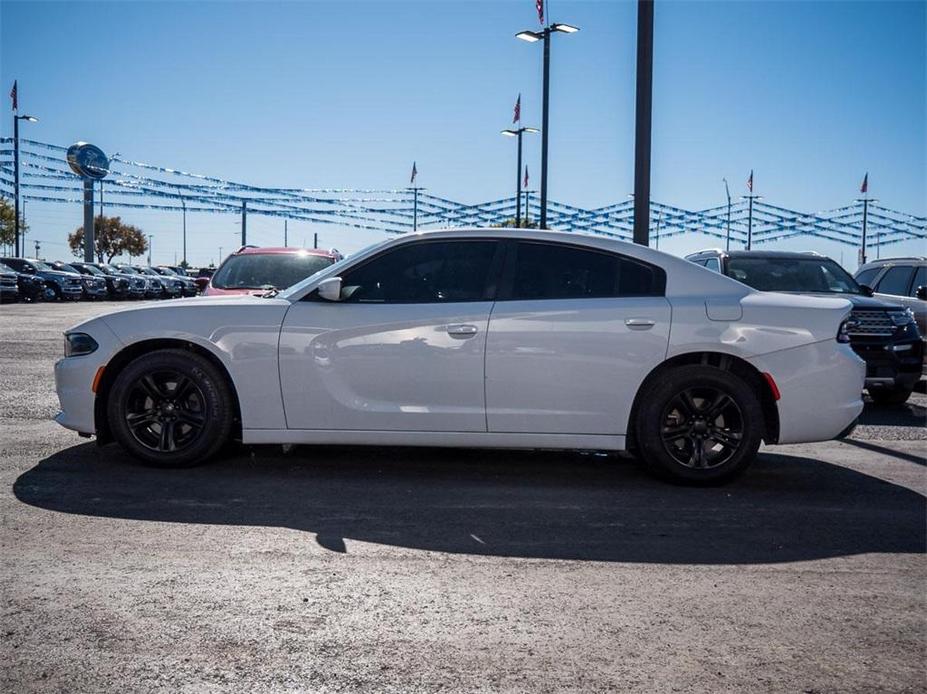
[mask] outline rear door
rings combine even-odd
[[[499,294],[490,319],[486,358],[486,396],[488,431],[495,432],[597,434],[624,435],[632,400],[645,376],[666,357],[672,310],[664,295],[665,277],[663,270],[620,255],[576,246],[529,241],[511,242]]]

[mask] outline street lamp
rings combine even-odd
[[[517,129],[507,129],[500,131],[504,136],[517,138],[517,158],[516,181],[516,228],[521,228],[521,203],[522,181],[521,173],[522,167],[522,136],[524,132],[535,133],[539,132],[538,128],[526,127],[520,127]]]
[[[14,112],[14,186],[15,190],[14,213],[14,234],[15,256],[19,258],[21,249],[20,234],[20,213],[19,209],[20,201],[20,163],[19,140],[19,121],[23,120],[32,123],[38,122],[38,118],[30,115],[20,115]]]
[[[542,137],[540,198],[540,228],[547,229],[547,194],[548,160],[549,118],[549,93],[550,57],[550,36],[555,32],[571,34],[578,32],[579,28],[566,24],[554,23],[540,31],[532,31],[528,30],[517,33],[516,38],[532,43],[543,40],[543,88],[542,127],[541,131]]]
[[[149,267],[152,263],[152,243],[153,235],[148,233],[148,255],[147,259]]]
[[[182,263],[185,270],[187,267],[186,240],[186,209],[185,198],[181,189],[179,186],[176,186],[182,207],[182,220],[183,218],[182,227],[183,249],[183,258]]]

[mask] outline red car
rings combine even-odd
[[[208,296],[254,294],[261,294],[272,289],[284,289],[327,267],[341,259],[341,254],[334,250],[306,249],[287,247],[261,247],[245,246],[226,258],[212,276],[203,294]]]

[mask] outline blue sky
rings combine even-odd
[[[60,145],[83,139],[129,158],[267,186],[390,188],[406,185],[412,159],[418,161],[419,183],[438,195],[471,203],[511,195],[515,147],[497,132],[509,124],[515,94],[522,92],[525,125],[540,122],[540,49],[512,38],[516,30],[538,27],[533,0],[380,2],[4,2],[0,3],[0,74],[5,96],[14,78],[19,80],[21,110],[42,117],[22,135]],[[756,170],[756,190],[777,205],[811,211],[841,206],[856,197],[861,176],[869,170],[872,194],[888,206],[919,214],[927,212],[927,106],[925,102],[925,2],[700,2],[656,0],[652,198],[692,209],[724,202],[723,176],[740,195],[750,169]],[[550,196],[565,203],[593,206],[624,199],[633,187],[635,3],[550,1],[549,17],[582,27],[579,34],[554,37],[552,79]],[[192,214],[188,224],[190,262],[204,264],[235,245],[236,218]],[[65,234],[80,224],[80,209],[36,204],[28,212],[33,236],[44,241],[43,256],[65,257]],[[155,262],[171,261],[179,245],[179,219],[159,213],[125,212],[122,217],[155,234]],[[319,233],[323,244],[351,251],[378,238],[377,234],[291,222],[291,242]],[[248,222],[253,240],[265,244],[281,242],[280,220],[254,218]],[[534,184],[538,179],[539,142],[525,141]],[[712,243],[696,238],[675,241],[665,249],[680,252]],[[9,117],[2,117],[0,132],[10,134]],[[821,247],[839,260],[839,247]]]

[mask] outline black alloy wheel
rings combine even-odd
[[[122,369],[114,382],[107,401],[107,417],[114,437],[125,450],[145,462],[159,467],[183,467],[203,462],[216,453],[230,437],[234,415],[233,400],[226,374],[203,355],[181,349],[163,349],[141,355]]]

